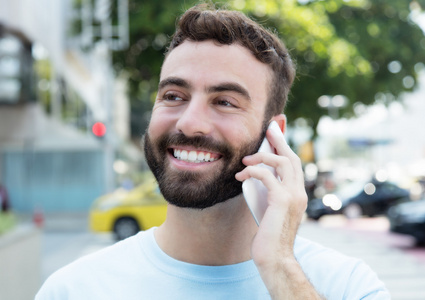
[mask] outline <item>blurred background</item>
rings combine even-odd
[[[49,274],[70,261],[161,222],[165,213],[164,202],[151,178],[143,157],[141,138],[148,124],[155,95],[164,52],[175,27],[176,17],[197,1],[181,0],[0,0],[0,204],[0,299],[31,299]],[[425,1],[379,0],[262,0],[227,0],[219,3],[244,12],[267,27],[273,28],[285,42],[297,66],[297,77],[285,112],[289,123],[286,139],[303,160],[309,204],[300,233],[346,253],[362,257],[372,265],[391,290],[394,299],[425,299],[425,120]]]

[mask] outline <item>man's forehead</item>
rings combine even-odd
[[[212,82],[211,85],[221,81],[233,81],[237,82],[240,79],[254,83],[257,87],[261,86],[262,79],[269,84],[272,72],[271,67],[263,63],[256,59],[252,53],[247,49],[239,44],[223,45],[210,41],[194,42],[189,40],[184,42],[170,52],[165,59],[161,71],[160,81],[170,76],[179,77],[186,79],[196,76],[203,76]],[[214,76],[221,76],[215,79]]]
[[[235,61],[242,60],[244,64],[248,62],[262,66],[262,68],[271,70],[270,66],[260,61],[245,47],[238,43],[226,44],[221,44],[213,40],[197,41],[186,40],[175,48],[168,52],[163,61],[162,70],[163,70],[170,60],[178,59],[180,61],[184,58],[191,62],[191,56],[189,53],[195,54],[204,53],[208,56],[208,60],[227,59],[231,62]]]

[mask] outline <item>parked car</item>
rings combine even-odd
[[[152,176],[138,186],[131,190],[127,190],[122,188],[118,189],[112,193],[102,196],[95,200],[90,211],[89,221],[91,230],[95,232],[114,232],[115,236],[118,240],[124,239],[135,234],[139,231],[148,229],[152,227],[161,225],[165,220],[167,208],[167,203],[161,194],[154,178]]]
[[[406,234],[414,237],[419,245],[425,245],[425,199],[404,203],[391,207],[388,212],[388,218],[390,222],[390,230],[397,233]]]
[[[401,188],[395,184],[387,181],[383,182],[373,180],[368,182],[360,181],[351,182],[340,187],[333,193],[327,194],[322,198],[310,200],[306,212],[308,217],[312,219],[317,220],[325,215],[334,214],[343,214],[350,218],[355,218],[366,215],[370,217],[381,214],[385,214],[390,207],[400,202],[404,202],[410,200],[410,195],[409,191]]]

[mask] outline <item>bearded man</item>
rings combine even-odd
[[[297,231],[307,204],[301,161],[281,137],[279,130],[267,130],[269,124],[276,120],[281,131],[285,131],[286,119],[282,113],[295,75],[295,70],[289,54],[282,41],[276,36],[239,12],[222,10],[203,4],[189,9],[181,17],[162,66],[158,91],[144,145],[147,161],[158,182],[164,198],[169,202],[166,221],[160,227],[150,229],[77,261],[60,270],[50,277],[38,294],[36,299],[304,299],[389,299],[389,294],[374,272],[361,261],[343,255],[297,236]],[[258,179],[267,187],[267,209],[258,227],[242,195],[241,183],[250,178]],[[275,149],[275,153],[256,153],[265,136]],[[274,168],[278,177],[258,165],[264,164]]]

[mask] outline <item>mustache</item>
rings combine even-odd
[[[158,141],[158,147],[160,151],[165,151],[171,146],[191,146],[197,148],[201,148],[212,152],[216,152],[221,154],[225,157],[231,155],[231,150],[227,144],[225,143],[214,140],[212,137],[206,136],[199,136],[189,137],[181,133],[176,133],[174,134],[165,134],[160,137]]]

